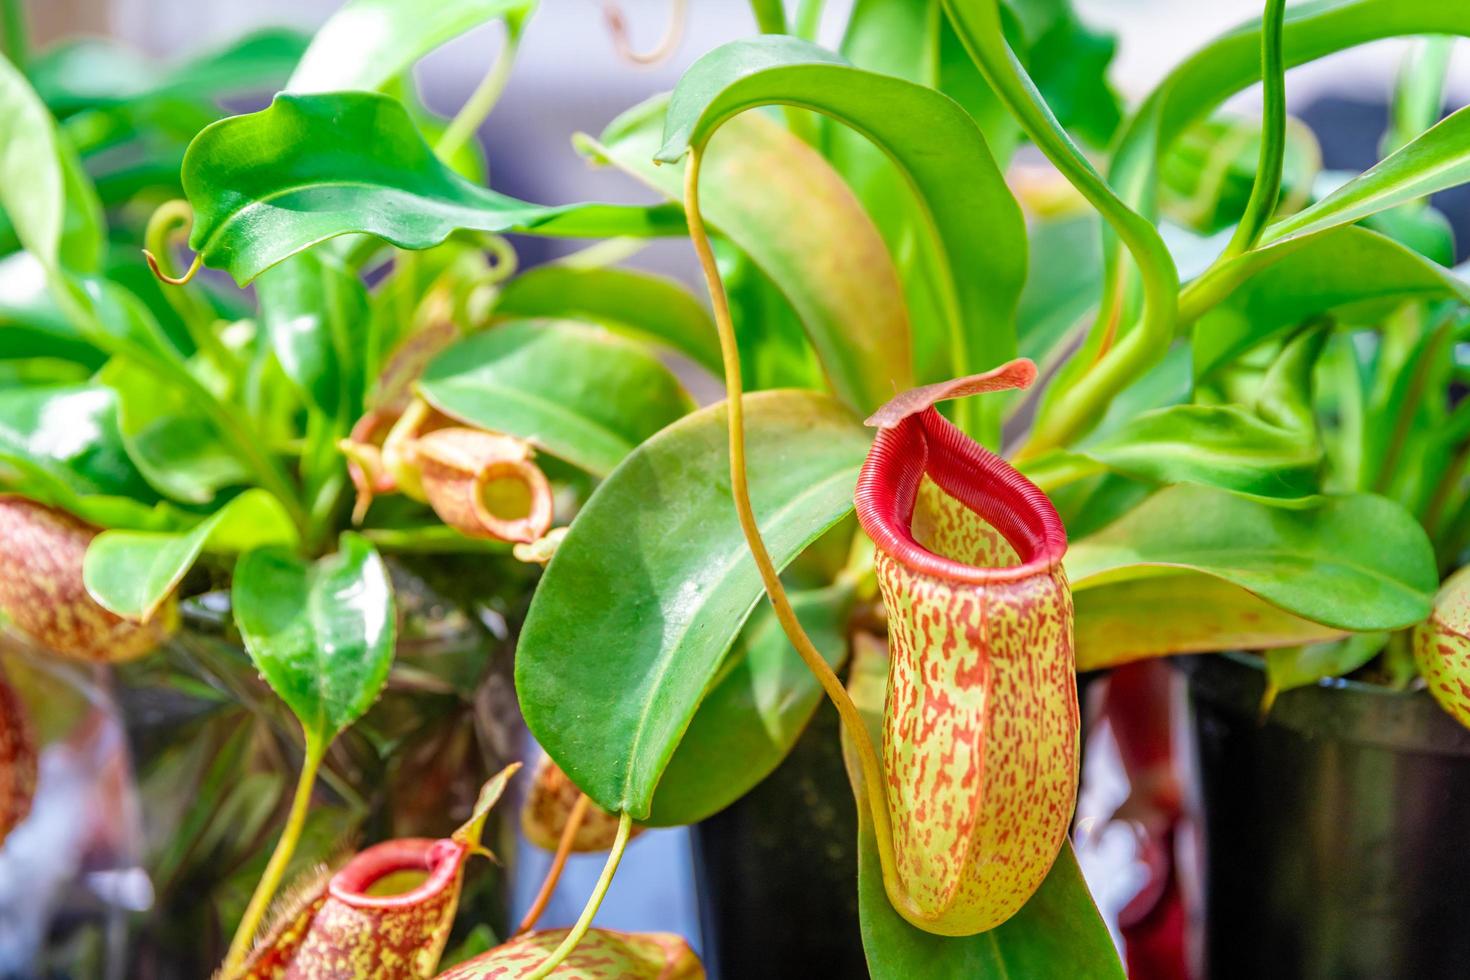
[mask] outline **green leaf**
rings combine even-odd
[[[1313,685],[1324,679],[1342,677],[1365,665],[1382,650],[1388,639],[1388,633],[1375,632],[1354,634],[1344,638],[1265,651],[1265,663],[1268,688],[1277,692]]]
[[[1032,898],[1007,922],[987,932],[965,937],[943,937],[915,928],[894,910],[884,888],[867,793],[848,732],[843,732],[843,748],[858,812],[859,915],[864,949],[873,980],[908,980],[919,977],[952,980],[1009,980],[1063,976],[1080,980],[1122,980],[1124,973],[1110,934],[1088,890],[1069,841],[1065,841],[1050,872]],[[880,647],[858,645],[848,686],[876,745],[880,743],[887,665],[886,652]]]
[[[306,48],[306,38],[298,32],[275,28],[252,33],[216,50],[172,68],[159,67],[157,59],[105,38],[85,38],[51,48],[34,61],[29,72],[38,94],[59,117],[94,108],[181,98],[197,101],[273,91],[284,82]]]
[[[706,307],[678,283],[662,277],[616,268],[583,268],[561,265],[545,265],[529,271],[507,282],[495,305],[495,315],[584,320],[645,341],[655,342],[681,353],[718,376],[723,371],[715,327]]]
[[[377,91],[408,70],[425,54],[489,20],[504,19],[510,32],[517,34],[536,6],[536,0],[440,0],[429,4],[408,0],[351,0],[330,17],[316,33],[288,82],[287,91],[304,94],[355,89]]]
[[[1294,245],[1245,255],[1234,261],[1249,263],[1250,277],[1222,303],[1203,315],[1193,327],[1194,376],[1204,379],[1245,351],[1320,314],[1332,312],[1340,322],[1372,324],[1403,302],[1444,298],[1470,302],[1470,284],[1377,233],[1359,227],[1343,227]]]
[[[386,96],[359,91],[324,95],[278,95],[268,109],[223,120],[205,129],[191,144],[184,161],[183,186],[196,215],[189,243],[209,266],[226,269],[242,285],[285,258],[323,240],[356,231],[372,234],[402,248],[425,249],[441,243],[456,229],[502,232],[514,230],[591,237],[680,233],[685,225],[678,209],[607,205],[540,206],[510,198],[464,180],[435,157],[401,104]]]
[[[220,488],[249,482],[249,472],[227,446],[216,427],[193,407],[188,396],[177,388],[159,383],[157,376],[125,358],[113,358],[98,377],[117,393],[119,431],[129,456],[152,486],[163,494],[184,503],[205,504],[213,500]]]
[[[654,355],[637,344],[596,328],[566,321],[521,320],[504,323],[466,338],[440,354],[424,371],[418,391],[434,408],[479,427],[524,438],[557,456],[600,476],[610,473],[637,445],[692,409],[693,403],[673,375]]]
[[[1318,233],[1430,195],[1470,181],[1470,106],[1454,113],[1372,168],[1351,180],[1326,197],[1307,208],[1270,226],[1263,236],[1262,243],[1267,246]]]
[[[117,395],[102,385],[87,385],[23,388],[0,390],[0,467],[16,467],[26,475],[79,494],[99,494],[128,497],[151,503],[158,498],[125,451],[117,420]]]
[[[1110,182],[1131,205],[1147,205],[1159,160],[1189,126],[1234,94],[1261,80],[1261,26],[1258,18],[1226,34],[1193,54],[1173,70],[1136,111],[1121,132],[1110,171]],[[1470,36],[1470,6],[1438,0],[1331,0],[1292,6],[1285,14],[1283,57],[1288,69],[1345,49],[1383,38],[1440,34]]]
[[[883,241],[855,198],[821,156],[772,120],[753,114],[733,120],[711,145],[702,166],[700,207],[710,225],[745,251],[792,304],[836,394],[859,411],[869,410],[912,384],[908,327],[901,286]],[[683,200],[684,166],[654,163],[668,102],[660,96],[632,109],[612,122],[594,151],[676,200]]]
[[[338,552],[311,563],[276,548],[248,552],[236,566],[232,595],[235,619],[250,655],[267,682],[301,722],[308,736],[326,744],[363,714],[378,697],[393,661],[395,630],[394,598],[386,567],[367,539],[350,532],[341,535]]]
[[[1161,483],[1189,483],[1210,486],[1266,500],[1300,501],[1319,492],[1317,473],[1323,456],[1313,433],[1294,432],[1278,427],[1237,406],[1178,405],[1139,414],[1110,435],[1079,450],[1079,454],[1097,461],[1122,474]]]
[[[22,246],[49,268],[55,267],[58,260],[64,219],[65,177],[58,147],[54,121],[25,78],[8,60],[0,57],[0,180],[0,206],[11,222]]]
[[[1006,5],[1020,26],[1021,44],[1012,41],[1037,87],[1062,126],[1098,147],[1107,147],[1122,121],[1121,103],[1108,78],[1108,69],[1118,46],[1114,37],[1091,29],[1078,18],[1070,0],[1007,0]]]
[[[1074,593],[1075,620],[1074,635],[1078,671],[1101,670],[1148,657],[1238,649],[1255,650],[1324,642],[1338,638],[1342,631],[1290,614],[1228,581],[1200,572],[1182,571],[1086,587]]]
[[[40,357],[70,360],[94,369],[104,362],[105,356],[86,340],[57,306],[48,289],[45,269],[36,257],[29,252],[19,251],[0,259],[0,360]]]
[[[261,275],[257,285],[260,307],[260,319],[280,367],[311,405],[328,417],[349,425],[355,419],[364,387],[362,367],[368,316],[368,295],[360,278],[337,257],[320,248],[295,255]]]
[[[1025,275],[1026,247],[1024,222],[979,129],[962,108],[949,98],[917,84],[847,66],[822,49],[789,37],[769,37],[728,44],[704,56],[686,73],[670,102],[664,140],[658,159],[676,162],[691,146],[702,145],[728,117],[755,105],[782,103],[816,109],[864,133],[902,168],[917,196],[923,218],[923,231],[937,257],[955,376],[988,369],[1016,355],[1014,313]]]
[[[1044,371],[1068,352],[1067,339],[1080,327],[1090,323],[1089,313],[1096,307],[1102,286],[1101,233],[1097,217],[1089,216],[1034,220],[1029,229],[1029,253],[1045,259],[1030,264],[1017,310],[1018,352],[1038,363]]]
[[[1413,624],[1426,616],[1439,579],[1431,545],[1417,521],[1400,505],[1381,497],[1363,494],[1324,497],[1320,506],[1295,510],[1270,507],[1237,496],[1200,487],[1178,486],[1164,489],[1103,530],[1071,545],[1065,562],[1075,594],[1105,584],[1157,575],[1164,569],[1195,571],[1227,581],[1294,615],[1335,628],[1360,631],[1391,629]]]
[[[185,532],[106,531],[96,537],[88,548],[83,567],[84,581],[89,592],[99,603],[121,616],[139,620],[149,619],[204,551],[232,554],[272,545],[294,546],[298,541],[293,524],[276,499],[263,490],[251,488]]]
[[[752,614],[691,721],[660,780],[646,824],[664,826],[692,824],[715,814],[747,793],[777,767],[792,750],[823,696],[820,685],[790,644],[767,601]],[[850,585],[838,583],[821,590],[792,593],[790,597],[800,623],[835,671],[845,658],[847,617],[854,598]]]
[[[601,484],[576,518],[541,580],[522,632],[516,656],[516,686],[529,728],[558,765],[602,808],[647,818],[658,782],[726,653],[763,591],[729,496],[725,406],[715,405],[683,418],[640,446]],[[759,392],[745,398],[751,497],[774,562],[781,567],[851,510],[853,488],[871,438],[837,402],[811,392]]]

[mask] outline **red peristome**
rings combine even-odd
[[[243,976],[249,980],[406,980],[432,977],[449,934],[458,902],[463,864],[470,851],[468,845],[451,840],[411,839],[391,840],[362,851],[329,879],[324,888],[307,896],[298,909],[269,932],[252,953]],[[373,886],[394,874],[425,873],[425,879],[408,891],[386,895],[371,894]]]
[[[914,570],[955,582],[978,584],[1018,581],[1059,566],[1067,548],[1066,533],[1058,513],[1046,495],[1004,460],[980,446],[931,408],[879,431],[858,480],[855,497],[858,518],[878,548]],[[943,490],[999,532],[1019,556],[1019,563],[1000,567],[982,567],[937,554],[920,544],[914,537],[913,522],[921,481],[926,475]]]

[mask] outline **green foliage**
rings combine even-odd
[[[598,476],[606,476],[637,446],[694,407],[674,375],[648,350],[596,328],[568,321],[511,321],[468,338],[443,352],[424,372],[418,388],[428,402],[445,413],[481,428],[519,436]]]
[[[606,479],[574,521],[537,590],[518,645],[516,668],[517,689],[529,729],[558,764],[602,808],[647,817],[661,776],[726,654],[761,594],[761,584],[739,528],[729,494],[723,406],[713,406],[690,415],[642,444]],[[751,495],[774,560],[783,566],[852,508],[852,490],[869,440],[860,425],[830,398],[812,393],[776,392],[746,396]],[[595,727],[580,723],[594,703],[599,721]]]
[[[690,396],[723,367],[710,310],[677,282],[608,264],[656,235],[682,235],[686,155],[701,153],[701,200],[730,302],[747,395],[750,482],[758,520],[819,653],[835,668],[876,620],[871,574],[846,514],[871,435],[855,421],[899,390],[987,369],[1020,353],[1040,363],[1045,393],[946,405],[965,430],[997,447],[1002,433],[1069,522],[1079,667],[1226,647],[1264,650],[1275,690],[1358,672],[1437,628],[1430,600],[1470,551],[1470,409],[1461,404],[1470,289],[1450,265],[1455,243],[1427,196],[1470,181],[1470,109],[1437,123],[1449,42],[1428,41],[1401,75],[1382,162],[1360,175],[1319,175],[1314,141],[1278,111],[1283,70],[1383,36],[1470,35],[1470,10],[1441,0],[1337,0],[1288,7],[1280,33],[1247,23],[1191,55],[1127,112],[1107,79],[1114,46],[1063,0],[857,0],[837,54],[809,41],[817,5],[757,4],[762,34],[705,53],[668,94],[633,107],[576,149],[653,187],[665,203],[536,205],[491,191],[473,133],[504,84],[534,0],[349,0],[312,39],[269,31],[169,67],[100,40],[62,45],[0,70],[0,484],[106,527],[86,554],[84,582],[102,605],[134,619],[227,582],[249,657],[320,750],[377,699],[395,655],[395,604],[383,551],[470,552],[493,585],[475,579],[467,604],[528,614],[516,648],[516,686],[530,730],[595,803],[657,825],[697,821],[735,802],[787,757],[822,695],[774,619],[733,511],[724,404],[697,409]],[[414,491],[413,432],[397,432],[386,482],[405,492],[359,512],[362,534],[347,532],[351,487],[340,439],[367,461],[415,395],[458,424],[516,436],[538,448],[567,536],[538,543],[544,575],[440,524]],[[278,712],[241,657],[190,648],[196,675],[182,684],[209,705],[199,750],[179,752],[149,778],[208,788],[157,857],[166,893],[189,893],[191,862],[227,856],[209,905],[238,912],[265,853],[220,843],[229,830],[266,841],[286,785],[259,762],[277,755]],[[947,940],[914,930],[888,905],[863,820],[859,892],[863,937],[874,976],[1121,976],[1120,967],[1068,847],[1023,912],[987,935]],[[446,690],[436,668],[405,668],[403,706],[344,740],[325,774],[346,803],[305,822],[314,857],[391,793],[363,783],[456,753],[410,741],[429,703],[477,704],[478,661]],[[493,21],[508,41],[477,93],[449,124],[423,106],[412,71],[424,54]],[[177,272],[169,237],[189,216],[172,203],[144,236],[144,215],[184,193],[200,263],[257,286],[253,296],[203,281],[161,289],[141,280],[140,244]],[[503,232],[621,240],[522,274]],[[1266,75],[1265,123],[1215,110]],[[281,90],[266,110],[221,119],[220,100]],[[1028,139],[1056,166],[1056,174],[1006,169]],[[871,710],[882,681],[869,656],[852,673]],[[1441,670],[1422,642],[1420,672]],[[462,738],[467,716],[439,719]]]
[[[232,592],[235,619],[250,656],[270,686],[299,719],[309,739],[324,745],[359,718],[378,697],[393,660],[395,628],[393,593],[384,562],[372,546],[358,534],[343,533],[337,552],[312,563],[278,549],[252,550],[241,559]]]

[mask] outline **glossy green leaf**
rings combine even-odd
[[[1081,980],[1122,980],[1124,972],[1110,934],[1088,890],[1069,841],[1064,843],[1050,872],[1032,898],[1011,919],[990,931],[967,937],[943,937],[916,928],[895,912],[884,889],[867,793],[848,732],[843,732],[843,749],[858,811],[858,892],[860,925],[868,969],[874,980],[908,980],[919,977],[953,980],[1014,980],[1018,978],[1066,977]],[[880,744],[888,659],[882,647],[860,645],[856,650],[848,687],[875,743]]]
[[[1274,224],[1265,231],[1262,241],[1267,246],[1318,233],[1340,225],[1349,224],[1392,207],[1419,199],[1470,181],[1470,107],[1454,113],[1369,170],[1351,180],[1326,197],[1300,212]]]
[[[635,343],[596,328],[568,321],[524,320],[503,323],[469,337],[441,353],[425,370],[418,389],[428,402],[445,413],[485,429],[518,436],[598,476],[609,474],[637,445],[692,409],[694,405],[672,373],[650,352]]]
[[[1254,650],[1326,642],[1338,638],[1342,631],[1290,614],[1229,581],[1198,571],[1173,572],[1082,588],[1074,593],[1074,637],[1078,671],[1105,669],[1148,657],[1237,649]]]
[[[293,524],[276,499],[261,489],[251,488],[185,532],[107,531],[96,537],[87,551],[83,571],[87,589],[98,602],[121,616],[141,620],[150,618],[204,551],[233,554],[273,545],[295,546],[297,538]]]
[[[536,0],[440,0],[427,4],[410,0],[349,0],[315,34],[285,90],[305,94],[354,89],[379,90],[412,67],[423,55],[481,24],[503,18],[511,31],[517,33],[536,6]]]
[[[1319,506],[1303,509],[1274,508],[1223,492],[1191,486],[1166,488],[1105,529],[1071,545],[1065,562],[1074,593],[1105,584],[1162,574],[1161,569],[1196,571],[1230,582],[1293,614],[1332,627],[1358,631],[1391,629],[1415,623],[1426,616],[1438,579],[1432,548],[1417,521],[1400,504],[1372,495],[1327,496]]]
[[[712,144],[701,166],[700,209],[711,225],[745,251],[791,303],[836,394],[863,412],[911,385],[908,324],[900,282],[880,235],[842,180],[818,154],[772,120],[753,114],[733,120]],[[668,101],[660,97],[629,110],[609,125],[594,151],[678,201],[683,199],[683,165],[655,164]]]
[[[275,548],[249,551],[236,566],[232,595],[235,619],[250,656],[270,686],[300,720],[308,736],[325,744],[360,717],[378,697],[393,661],[395,633],[394,598],[386,567],[368,540],[351,532],[342,534],[337,552],[312,563]]]
[[[1256,497],[1284,501],[1307,498],[1319,492],[1317,473],[1323,456],[1314,434],[1288,431],[1236,406],[1178,405],[1139,414],[1100,441],[1084,446],[1079,453],[1125,475],[1161,483],[1194,483]]]
[[[371,233],[402,248],[423,249],[442,243],[456,229],[502,232],[515,230],[588,237],[679,233],[685,225],[678,209],[607,205],[539,206],[511,198],[466,181],[434,156],[400,102],[384,96],[361,91],[324,95],[279,95],[266,110],[223,120],[205,129],[192,143],[184,160],[183,186],[196,215],[189,243],[210,266],[226,269],[243,285],[271,266],[320,241],[351,232]]]
[[[677,282],[658,276],[617,268],[584,268],[562,265],[544,265],[518,276],[505,285],[495,305],[495,315],[583,320],[676,350],[718,376],[722,369],[715,326],[706,307]]]
[[[160,384],[156,376],[124,358],[113,358],[98,377],[117,393],[119,431],[130,458],[153,487],[168,497],[185,503],[208,504],[222,488],[249,482],[249,474],[210,421],[193,407],[188,396],[175,387]]]
[[[246,35],[226,46],[173,67],[161,67],[156,59],[105,38],[86,38],[53,47],[36,59],[29,72],[38,94],[53,111],[63,116],[77,111],[141,101],[174,99],[211,100],[274,90],[283,84],[306,49],[307,39],[298,32],[275,28]]]
[[[638,447],[598,488],[573,523],[541,580],[521,635],[516,658],[516,686],[528,727],[558,765],[602,808],[647,818],[658,782],[726,653],[763,591],[729,496],[725,406],[717,404],[682,419]],[[871,438],[855,419],[830,398],[810,392],[762,392],[745,397],[751,497],[774,563],[782,567],[851,509],[853,488]]]
[[[709,691],[704,698],[661,777],[646,824],[666,826],[692,824],[715,814],[750,791],[785,759],[804,730],[823,695],[820,685],[790,644],[768,603],[762,603],[751,615]],[[792,593],[791,602],[802,625],[834,670],[839,669],[846,654],[846,621],[854,597],[850,585],[838,583],[821,590]]]
[[[64,174],[57,144],[55,125],[50,115],[25,78],[8,60],[0,57],[0,161],[0,205],[12,224],[22,246],[33,254],[49,268],[58,262],[64,218]]]
[[[15,468],[25,475],[54,483],[80,494],[99,494],[130,497],[149,503],[158,498],[125,451],[117,420],[117,395],[110,389],[98,384],[0,390],[0,469]]]
[[[19,251],[0,259],[0,360],[42,357],[75,361],[90,368],[100,367],[106,357],[87,341],[57,306],[48,289],[45,269],[32,253]]]
[[[368,318],[368,295],[360,278],[337,257],[320,248],[293,256],[262,275],[257,282],[261,322],[281,368],[311,405],[328,417],[350,425],[361,402],[363,386],[362,362]]]
[[[1331,312],[1342,322],[1371,324],[1403,302],[1447,297],[1470,303],[1470,284],[1383,236],[1361,227],[1339,228],[1296,245],[1246,255],[1235,261],[1248,263],[1251,273],[1242,285],[1195,323],[1193,339],[1195,377],[1205,378],[1243,352],[1319,314]]]
[[[911,82],[845,66],[827,51],[791,38],[775,37],[730,43],[704,56],[686,73],[670,102],[661,161],[677,161],[691,145],[701,145],[729,116],[758,104],[785,103],[819,110],[866,134],[900,166],[917,194],[924,220],[924,230],[939,258],[956,376],[984,370],[1015,356],[1014,311],[1026,272],[1025,226],[981,133],[963,109],[947,97]],[[934,146],[946,147],[942,155],[931,152]]]

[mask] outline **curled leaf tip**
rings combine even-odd
[[[671,15],[663,37],[648,51],[638,51],[632,48],[625,18],[620,4],[607,0],[603,5],[604,18],[618,56],[631,63],[646,66],[654,65],[664,60],[675,51],[682,40],[687,13],[688,0],[672,0]]]
[[[183,276],[179,277],[170,276],[163,271],[159,261],[152,251],[144,248],[143,253],[149,269],[158,280],[167,284],[177,286],[185,285],[191,281],[202,267],[202,255],[196,253],[189,267]]]
[[[1036,364],[1028,358],[1017,358],[986,372],[910,389],[896,396],[864,421],[867,426],[879,428],[892,428],[908,417],[924,412],[938,402],[977,394],[1006,390],[1028,388],[1037,378]]]

